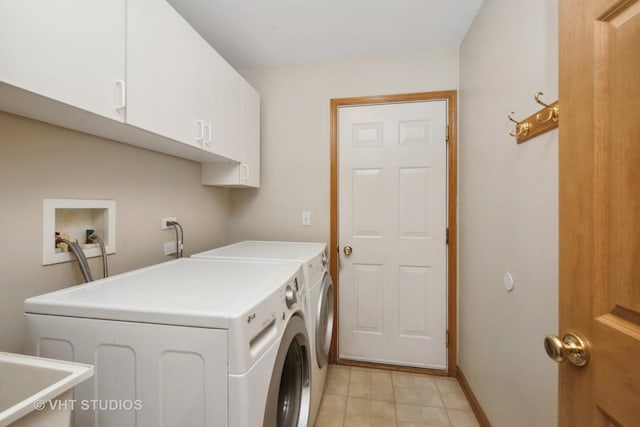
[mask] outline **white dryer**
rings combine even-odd
[[[328,269],[327,247],[325,243],[307,242],[263,241],[244,241],[192,255],[193,258],[223,259],[242,259],[265,260],[298,261],[302,263],[302,269],[309,297],[308,316],[307,325],[311,342],[312,364],[310,425],[314,424],[323,394],[333,326],[334,303],[333,298],[333,285]]]
[[[310,344],[299,301],[303,298],[302,275],[299,263],[268,261],[187,259],[183,258],[28,299],[25,303],[27,351],[32,354],[60,359],[95,364],[95,377],[75,388],[75,426],[142,427],[175,426],[289,427],[307,425],[310,405]]]

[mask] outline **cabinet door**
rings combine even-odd
[[[260,95],[245,80],[241,78],[241,124],[240,129],[242,142],[239,163],[203,163],[201,169],[201,181],[203,185],[209,185],[239,188],[246,187],[260,188]]]
[[[260,96],[258,92],[244,80],[242,80],[242,130],[243,152],[241,162],[240,180],[242,185],[253,187],[260,187]]]
[[[0,1],[0,81],[109,118],[122,121],[124,116],[122,92],[125,73],[125,0],[30,0],[10,1]]]
[[[127,123],[172,139],[196,146],[201,146],[203,131],[200,120],[202,114],[201,97],[202,81],[201,38],[195,31],[165,0],[127,0],[127,60],[126,64],[128,92],[126,117]]]
[[[206,127],[205,138],[203,148],[210,151],[233,160],[240,160],[242,150],[241,131],[241,88],[242,78],[221,56],[207,44],[203,41],[203,59],[204,63],[203,78],[203,97],[202,101],[203,111],[203,119]]]

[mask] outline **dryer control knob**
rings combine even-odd
[[[285,290],[285,301],[288,308],[292,308],[290,307],[297,302],[297,297],[295,292],[291,286],[287,286]]]

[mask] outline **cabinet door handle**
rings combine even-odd
[[[118,87],[120,90],[120,100],[119,98],[120,103],[114,106],[116,110],[122,109],[126,107],[126,84],[124,80],[116,80],[115,82]]]
[[[246,182],[249,180],[250,174],[249,165],[245,163],[242,163],[243,175],[242,179],[245,183]]]
[[[212,142],[212,125],[207,123],[208,124],[205,124],[206,135],[205,144],[208,144]]]
[[[195,141],[202,142],[204,138],[204,121],[202,120],[198,120],[196,121],[198,129],[198,133]]]

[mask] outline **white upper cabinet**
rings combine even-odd
[[[203,163],[201,171],[203,184],[209,185],[239,188],[243,187],[256,188],[260,187],[260,96],[257,91],[242,78],[241,83],[241,149],[239,162],[213,163]]]
[[[190,25],[165,1],[151,0],[127,0],[127,47],[126,62],[127,84],[127,123],[181,142],[200,147],[204,137],[204,127],[202,121],[202,43],[200,37]]]
[[[0,82],[121,122],[124,118],[125,44],[125,0],[55,0],[29,0],[9,1],[0,1]]]
[[[205,129],[203,148],[221,155],[230,159],[239,160],[242,152],[241,133],[241,87],[243,79],[219,54],[203,41],[203,58],[204,66],[203,73],[202,112]]]
[[[210,164],[216,178],[207,180],[210,185],[259,187],[260,98],[253,88],[164,0],[0,0],[0,110],[179,157]]]

